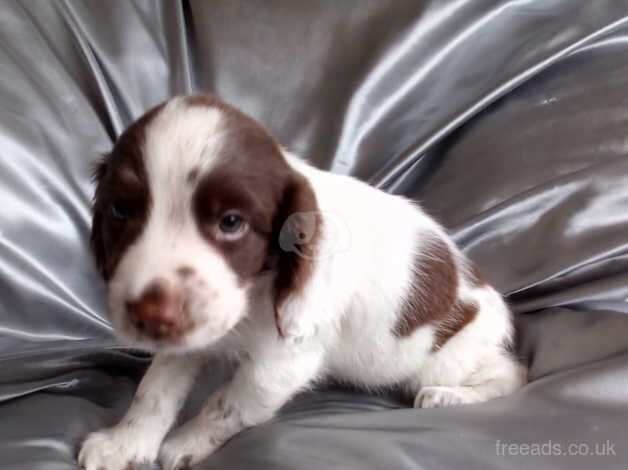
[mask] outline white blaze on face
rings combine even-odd
[[[190,106],[178,98],[168,103],[147,127],[143,150],[144,162],[149,188],[151,204],[146,225],[137,240],[124,252],[116,271],[109,284],[109,309],[113,324],[121,336],[141,346],[151,348],[151,344],[141,337],[130,324],[126,310],[126,302],[137,300],[150,284],[157,279],[166,280],[183,294],[188,312],[195,325],[177,344],[178,348],[200,348],[221,337],[242,318],[246,309],[246,291],[238,283],[237,276],[217,249],[204,239],[197,227],[191,201],[199,179],[191,175],[206,175],[220,158],[224,119],[219,109],[205,106]],[[178,272],[182,268],[190,269],[193,274],[185,277]]]

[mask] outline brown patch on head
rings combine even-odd
[[[100,161],[94,172],[93,178],[97,186],[94,197],[91,242],[99,271],[107,281],[111,278],[125,250],[140,234],[146,222],[151,200],[144,164],[143,148],[146,128],[164,105],[159,105],[149,111],[124,131],[115,144],[111,152]]]
[[[279,145],[258,123],[234,109],[223,104],[219,107],[223,112],[224,132],[220,135],[223,141],[219,163],[206,174],[200,177],[193,198],[193,209],[199,230],[207,240],[219,249],[242,282],[258,274],[269,255],[274,219],[282,196],[283,188],[292,173],[281,152]],[[229,213],[235,213],[242,217],[246,224],[246,233],[239,239],[222,239],[220,229],[220,220]]]
[[[222,112],[224,132],[220,135],[223,142],[219,163],[207,174],[199,178],[193,204],[196,221],[200,231],[208,241],[218,248],[243,283],[269,269],[276,270],[275,307],[279,308],[291,292],[299,292],[311,274],[313,261],[305,259],[294,252],[281,250],[279,243],[279,234],[287,219],[296,212],[317,211],[315,194],[306,179],[292,168],[285,159],[277,141],[255,120],[214,97],[201,94],[185,98],[188,105],[216,107]],[[218,231],[220,220],[227,212],[236,213],[244,219],[247,228],[245,234],[236,240],[222,240]],[[302,247],[312,253],[318,238],[318,230]]]
[[[134,169],[130,166],[120,166],[120,168],[115,170],[114,176],[113,176],[115,184],[119,185],[119,188],[122,192],[130,194],[135,193],[142,191],[142,182]]]
[[[436,352],[451,338],[461,330],[475,318],[479,308],[476,302],[468,302],[458,301],[445,321],[440,322],[436,328],[434,342],[432,346],[432,351]]]
[[[438,324],[446,319],[451,313],[456,302],[458,279],[457,270],[453,256],[446,243],[435,235],[433,239],[428,241],[427,246],[421,246],[415,262],[413,278],[408,292],[401,308],[400,315],[394,329],[394,334],[401,337],[408,336],[419,327],[428,324]]]

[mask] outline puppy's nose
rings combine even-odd
[[[179,295],[170,283],[162,279],[157,279],[148,286],[137,300],[127,302],[127,310],[132,322],[138,330],[156,339],[161,339],[175,336],[181,333],[181,327],[183,320],[183,305]]]

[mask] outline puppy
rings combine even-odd
[[[174,98],[150,110],[123,133],[97,169],[92,241],[98,267],[107,284],[109,317],[119,337],[132,346],[155,352],[154,360],[138,388],[133,404],[117,426],[90,434],[83,443],[78,459],[85,470],[123,470],[159,459],[165,470],[184,469],[204,459],[240,430],[267,421],[291,397],[324,376],[365,387],[398,386],[412,394],[415,408],[427,408],[479,402],[508,394],[524,383],[525,371],[508,352],[513,330],[510,312],[498,292],[487,283],[436,222],[409,200],[385,193],[355,179],[318,170],[282,150],[276,140],[256,121],[213,97],[200,95]],[[198,416],[166,436],[207,356],[221,355],[236,359],[239,364],[232,380],[210,396]]]

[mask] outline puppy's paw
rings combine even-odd
[[[472,389],[467,387],[428,386],[422,388],[417,395],[414,404],[414,408],[435,408],[453,406],[472,403],[480,401],[479,397]]]
[[[152,442],[141,435],[137,434],[131,437],[126,433],[119,432],[115,427],[89,434],[82,444],[78,457],[80,468],[84,470],[134,470],[139,469],[141,465],[149,464],[157,458],[159,443]]]
[[[174,432],[172,436],[166,439],[161,448],[159,455],[159,460],[163,470],[187,470],[213,453],[218,448],[220,444],[210,437],[202,434],[204,433],[193,433],[180,430]]]

